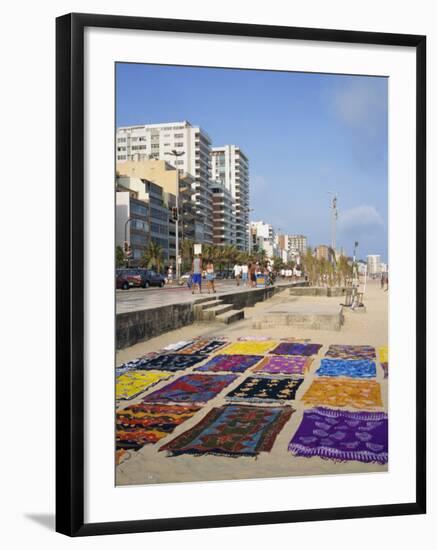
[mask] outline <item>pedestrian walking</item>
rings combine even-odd
[[[385,276],[382,272],[380,280],[380,287],[382,291],[384,288],[385,280]]]
[[[247,264],[243,264],[241,267],[241,275],[242,281],[244,286],[247,287],[248,283],[249,273],[249,268]]]
[[[214,266],[212,261],[207,262],[206,271],[206,279],[207,283],[208,295],[211,291],[216,294],[215,285],[215,277]]]
[[[234,276],[236,280],[237,285],[239,287],[242,274],[242,267],[240,263],[236,263],[233,268]]]
[[[195,294],[196,285],[199,290],[199,294],[201,293],[202,273],[202,259],[201,255],[199,255],[194,257],[192,265],[192,294]]]

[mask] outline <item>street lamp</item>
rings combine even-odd
[[[177,171],[176,194],[176,210],[177,214],[175,222],[176,228],[176,239],[175,243],[176,249],[176,279],[178,282],[180,275],[179,252],[179,169],[175,165]],[[167,152],[164,154],[172,156],[176,159],[181,156],[186,152],[182,151],[177,152],[174,148],[171,152]]]

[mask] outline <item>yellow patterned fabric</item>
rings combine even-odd
[[[220,350],[220,354],[232,354],[253,355],[262,354],[266,353],[276,346],[278,342],[271,340],[267,341],[256,341],[236,342],[231,344],[222,350]]]
[[[143,391],[163,380],[169,378],[173,374],[164,372],[137,371],[133,372],[129,372],[122,375],[117,378],[116,389],[116,399],[131,399]]]
[[[380,347],[378,351],[379,351],[379,359],[381,363],[388,363],[388,347],[386,346],[382,346],[384,347]]]
[[[380,387],[378,382],[366,380],[359,380],[335,379],[322,377],[314,381],[302,398],[306,404],[317,405],[325,405],[331,407],[352,407],[357,409],[370,410],[383,406]]]

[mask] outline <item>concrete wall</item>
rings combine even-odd
[[[116,315],[116,341],[117,349],[122,349],[138,342],[147,340],[151,338],[172,330],[194,323],[194,315],[193,304],[189,303],[187,304],[176,304],[150,309],[124,313]]]
[[[194,310],[195,302],[176,304],[149,309],[118,314],[116,318],[116,335],[117,349],[122,349],[159,335],[193,323],[195,319]],[[291,283],[287,285],[269,287],[261,289],[236,291],[232,293],[217,296],[224,304],[232,304],[234,309],[241,309],[254,306],[257,302],[266,300],[287,287],[306,285],[303,281],[302,283]]]

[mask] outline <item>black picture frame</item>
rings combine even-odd
[[[71,536],[78,536],[252,525],[418,514],[426,513],[426,290],[426,36],[260,25],[87,14],[68,14],[56,19],[56,126],[57,140],[56,153],[57,207],[56,266],[57,285],[56,292],[56,462],[56,531]],[[84,524],[84,200],[84,32],[86,27],[146,30],[238,36],[384,45],[414,48],[416,52],[416,242],[417,274],[416,301],[417,350],[416,357],[416,498],[414,502],[380,505],[190,517]]]

